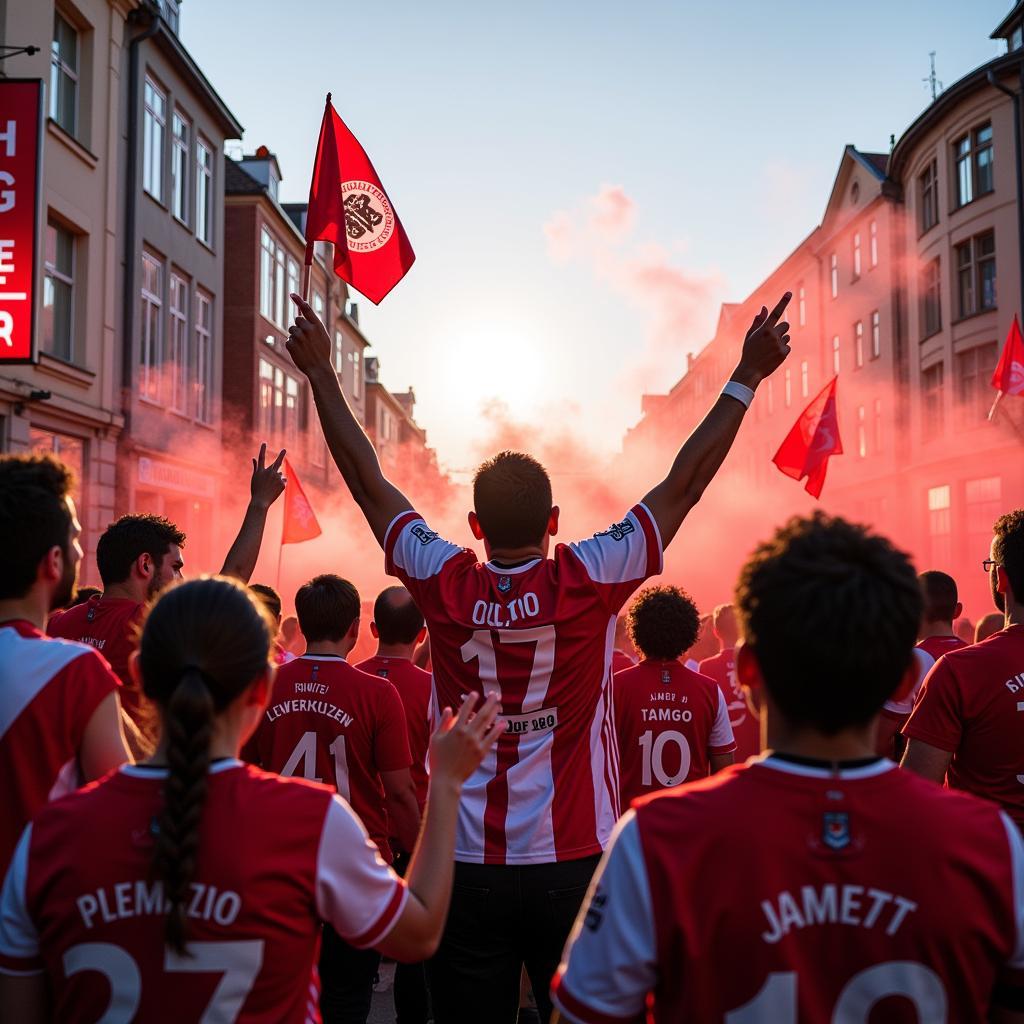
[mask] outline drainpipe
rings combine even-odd
[[[1013,103],[1014,119],[1016,166],[1016,195],[1018,232],[1019,291],[1018,309],[1024,308],[1024,165],[1022,161],[1021,138],[1021,91],[1015,92],[1001,84],[994,72],[990,70],[987,75],[987,80],[992,87],[1011,97]],[[1024,61],[1020,66],[1021,85],[1024,90]]]

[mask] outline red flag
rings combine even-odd
[[[812,400],[782,443],[772,461],[784,474],[798,480],[806,476],[805,490],[816,498],[820,497],[825,478],[829,456],[842,453],[836,403],[836,376],[828,385]]]
[[[286,482],[282,536],[281,544],[298,543],[313,539],[321,534],[321,528],[296,474],[286,458],[283,463]]]
[[[989,413],[990,421],[1000,400],[1005,394],[1018,396],[1024,394],[1024,342],[1017,316],[1015,314],[998,363],[991,380],[991,386],[999,392]]]
[[[335,273],[375,303],[379,303],[402,278],[413,264],[415,255],[397,214],[368,156],[334,109],[328,93],[311,182],[306,223],[306,264],[312,263],[312,243],[317,240],[333,242]]]

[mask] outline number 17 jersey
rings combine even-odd
[[[447,705],[457,710],[466,694],[498,693],[507,730],[465,784],[460,805],[455,856],[462,862],[501,864],[549,863],[600,854],[618,817],[618,767],[609,691],[616,616],[628,597],[643,581],[661,570],[662,551],[658,529],[648,509],[640,503],[613,527],[577,544],[556,546],[551,558],[536,558],[515,566],[479,562],[473,552],[442,540],[414,510],[401,514],[390,526],[384,542],[388,573],[402,580],[426,618],[431,640],[434,715]]]

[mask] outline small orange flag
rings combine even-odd
[[[286,481],[282,538],[281,544],[299,543],[316,538],[322,531],[314,512],[303,490],[297,475],[286,458],[283,463]]]

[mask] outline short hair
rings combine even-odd
[[[384,644],[409,644],[416,640],[425,623],[424,617],[406,588],[399,586],[385,588],[378,596],[373,607],[373,619],[376,626],[380,642]]]
[[[1024,600],[1024,509],[1017,509],[1000,517],[994,524],[995,539],[992,548],[992,555],[995,561],[1004,568],[1015,599],[1019,601]]]
[[[1005,627],[1005,618],[1003,614],[998,612],[991,612],[982,617],[975,626],[974,642],[979,643],[998,632],[1002,631]]]
[[[358,592],[352,583],[334,574],[322,574],[313,578],[301,587],[296,594],[295,605],[300,628],[308,644],[320,642],[337,642],[343,639],[352,625],[360,616],[361,605]]]
[[[901,683],[912,661],[923,605],[921,588],[909,557],[885,538],[837,517],[818,512],[807,518],[794,517],[769,540],[758,546],[741,572],[736,597],[743,635],[758,663],[765,686],[775,705],[792,726],[812,728],[826,735],[869,723]]]
[[[260,601],[275,620],[280,619],[282,608],[282,601],[278,592],[272,586],[257,583],[249,585],[249,589],[259,602]]]
[[[148,554],[158,565],[169,552],[171,545],[184,546],[187,536],[173,523],[164,517],[145,513],[124,515],[109,525],[99,539],[96,551],[97,568],[105,588],[128,580],[133,563],[143,554]]]
[[[952,576],[937,570],[928,570],[918,575],[924,599],[924,619],[929,622],[942,622],[951,624],[956,614],[956,607],[959,601],[957,585]]]
[[[52,455],[17,455],[0,456],[0,599],[24,598],[36,581],[41,561],[52,548],[59,547],[68,559],[71,522],[71,514],[66,500],[73,485],[72,472]]]
[[[474,506],[483,534],[492,546],[519,547],[540,542],[546,532],[552,509],[552,490],[549,476],[543,466],[528,454],[505,450],[485,461],[477,470],[473,482],[473,496]]]
[[[693,645],[698,636],[701,620],[695,602],[679,587],[663,585],[645,588],[632,603],[628,613],[629,634],[635,648],[646,658],[662,660],[674,660]]]
[[[67,609],[82,604],[86,603],[94,597],[102,597],[102,589],[91,585],[87,585],[78,587],[70,601],[64,607]]]

